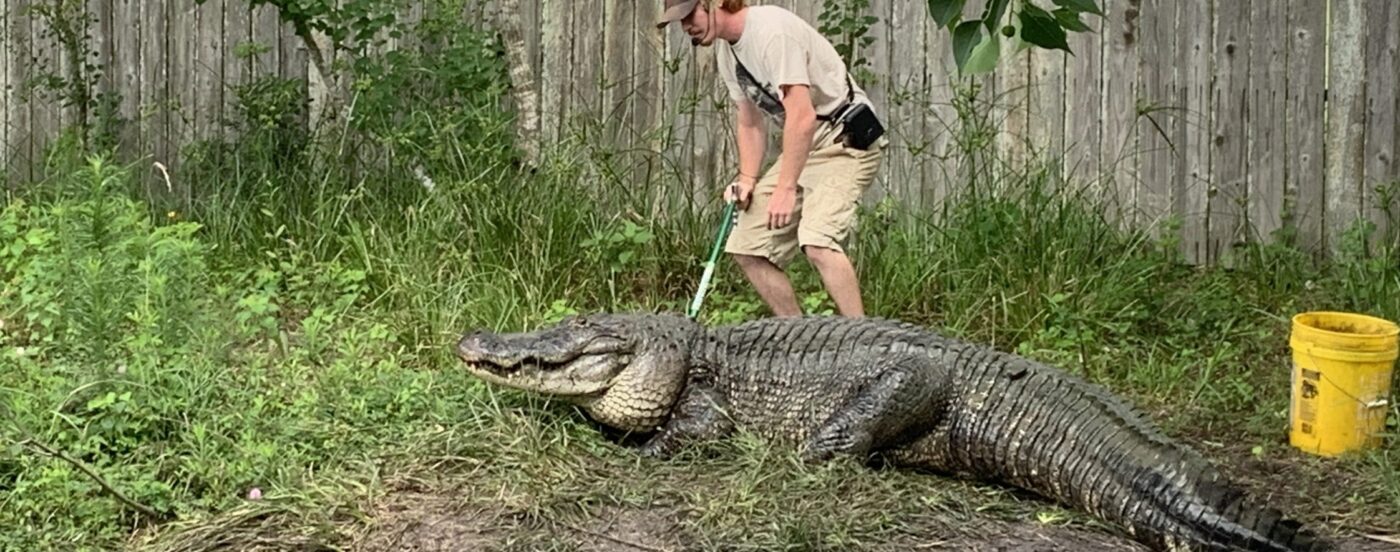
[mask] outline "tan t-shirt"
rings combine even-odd
[[[738,42],[731,45],[726,41],[718,41],[717,51],[719,71],[733,100],[750,99],[764,112],[781,124],[784,119],[782,84],[804,84],[809,86],[817,115],[829,115],[845,103],[851,90],[854,94],[853,102],[870,103],[865,92],[850,79],[844,62],[829,41],[807,22],[795,14],[779,6],[749,6],[742,35]],[[735,55],[750,75],[739,74],[736,70]]]

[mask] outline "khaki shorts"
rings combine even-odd
[[[807,163],[799,175],[795,206],[790,222],[782,228],[768,230],[768,202],[776,187],[782,160],[781,155],[756,184],[746,209],[740,211],[725,249],[727,253],[765,257],[779,267],[785,267],[794,259],[799,247],[816,246],[844,252],[843,245],[852,233],[859,200],[874,179],[882,158],[882,147],[889,142],[883,137],[867,151],[848,148],[837,140],[839,127],[823,121],[818,127]]]

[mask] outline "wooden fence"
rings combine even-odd
[[[1360,217],[1386,228],[1386,185],[1400,180],[1400,81],[1400,0],[1102,0],[1108,17],[1089,21],[1096,32],[1073,34],[1071,55],[1034,50],[1008,56],[994,75],[979,79],[1000,131],[994,147],[1005,159],[1022,159],[1034,151],[1062,161],[1064,173],[1116,202],[1134,226],[1178,219],[1183,251],[1192,263],[1214,263],[1235,244],[1269,238],[1287,225],[1306,248],[1325,252]],[[733,111],[715,75],[715,49],[695,49],[678,29],[655,30],[659,0],[520,0],[546,142],[579,134],[578,121],[601,122],[610,148],[653,153],[633,162],[655,164],[658,156],[699,193],[712,194],[734,172]],[[244,0],[86,0],[94,46],[87,60],[105,69],[98,90],[119,92],[118,113],[134,123],[122,132],[134,151],[173,167],[178,146],[220,132],[217,122],[233,101],[226,87],[267,73],[303,80],[315,91],[320,80],[299,41],[268,6],[254,9]],[[874,78],[864,83],[888,123],[892,143],[871,200],[889,195],[907,203],[935,205],[962,185],[952,162],[955,78],[947,32],[933,29],[923,1],[870,0],[873,44],[859,53]],[[1,58],[0,144],[11,186],[23,182],[59,129],[76,121],[81,114],[48,98],[27,102],[21,85],[48,71],[62,71],[69,63],[43,21],[20,13],[36,0],[7,0],[0,40],[6,53]],[[752,3],[781,5],[818,24],[820,0],[780,0]],[[268,47],[253,56],[235,55],[248,42]],[[489,23],[495,16],[489,4],[474,15]],[[971,0],[967,13],[980,13],[981,1]]]

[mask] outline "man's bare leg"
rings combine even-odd
[[[836,305],[839,313],[844,316],[855,318],[863,317],[864,313],[858,280],[854,268],[847,255],[843,252],[827,248],[814,246],[805,246],[804,251],[813,265],[819,273],[829,294]]]
[[[748,279],[768,306],[775,316],[798,316],[802,313],[786,273],[766,258],[748,255],[734,254],[735,259]]]

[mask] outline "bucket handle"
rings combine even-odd
[[[1366,409],[1379,409],[1387,407],[1389,405],[1389,401],[1383,398],[1365,404]]]

